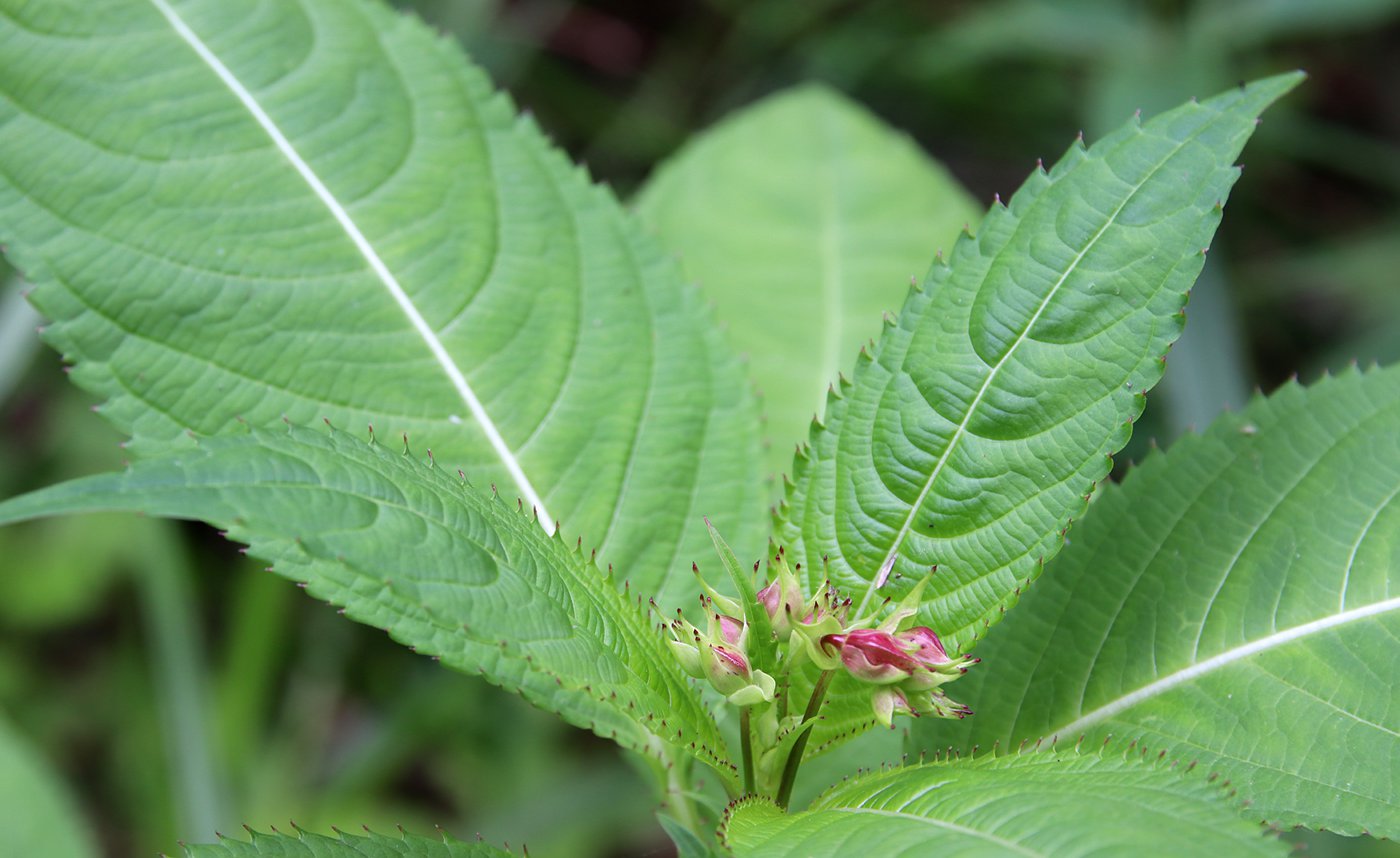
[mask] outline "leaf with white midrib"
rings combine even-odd
[[[101,408],[143,454],[196,433],[227,432],[240,417],[253,425],[320,420],[411,436],[415,445],[538,509],[546,527],[559,517],[570,539],[581,536],[666,603],[692,591],[691,576],[667,573],[709,552],[701,517],[708,514],[746,554],[759,550],[763,497],[756,411],[740,367],[679,270],[603,189],[592,186],[447,40],[369,0],[306,0],[269,5],[239,0],[113,0],[92,16],[76,16],[63,4],[0,4],[0,90],[0,242],[36,285],[35,302],[52,321],[46,336],[74,362],[73,379],[107,399]]]
[[[1255,813],[1275,823],[1394,837],[1400,832],[1394,785],[1400,781],[1400,708],[1391,690],[1400,682],[1400,566],[1394,562],[1400,538],[1400,368],[1364,373],[1353,371],[1305,390],[1294,383],[1146,461],[1095,503],[1067,550],[1025,597],[1012,622],[992,632],[978,650],[985,662],[958,689],[980,714],[959,725],[918,724],[915,738],[932,747],[1017,743],[1025,739],[1130,736],[1190,757],[1248,786]]]
[[[248,90],[165,0],[150,0],[168,20],[175,31],[245,107],[343,229],[365,261],[403,312],[448,377],[527,503],[539,513],[542,524],[548,528],[553,519],[540,496],[523,471],[518,461],[467,381],[462,371],[396,278],[388,268],[353,219]]]
[[[124,473],[87,477],[0,502],[0,524],[54,514],[123,509],[207,521],[249,547],[249,553],[272,562],[275,571],[304,585],[309,594],[341,607],[349,618],[384,629],[397,640],[456,669],[478,675],[627,748],[670,762],[676,754],[689,754],[714,768],[725,783],[735,786],[737,773],[720,732],[634,593],[620,591],[584,551],[544,532],[531,512],[410,456],[334,432],[287,429],[199,439],[196,447],[138,460]]]
[[[779,540],[797,548],[816,584],[827,557],[833,582],[853,596],[859,613],[882,596],[900,597],[934,565],[940,569],[928,589],[924,617],[955,649],[965,650],[1016,599],[1016,593],[1059,548],[1065,530],[1124,443],[1149,387],[1161,376],[1161,356],[1181,330],[1181,311],[1238,170],[1232,165],[1262,109],[1298,82],[1298,75],[1286,75],[1237,88],[1205,102],[1188,104],[1141,124],[1134,121],[1088,149],[1078,142],[1052,170],[1035,172],[1005,206],[995,204],[976,232],[957,242],[946,265],[937,265],[828,404],[825,427],[814,431],[810,450],[799,453],[792,486],[777,518]]]
[[[1186,771],[1141,749],[1122,745],[1094,752],[1067,748],[912,765],[864,775],[832,788],[803,812],[787,814],[761,799],[743,799],[728,810],[720,833],[737,858],[825,858],[855,854],[877,843],[881,856],[1074,856],[1136,854],[1283,855],[1288,849],[1256,824],[1247,823],[1235,812],[1241,801],[1203,771]]]

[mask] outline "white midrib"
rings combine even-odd
[[[1117,217],[1137,193],[1180,148],[1180,143],[1124,195],[1123,199],[1105,220],[1104,224],[1075,256],[1041,302],[1023,329],[990,371],[971,402],[909,511],[878,571],[863,597],[855,615],[863,616],[866,607],[877,590],[884,585],[892,571],[900,549],[928,495],[965,432],[980,403],[1001,369],[1029,336],[1035,325],[1060,289],[1075,271],[1082,260],[1116,221]]]
[[[1082,715],[1068,724],[1046,734],[1065,738],[1077,735],[1091,727],[1135,706],[1143,701],[1166,693],[1201,676],[1256,654],[1280,647],[1318,633],[1369,617],[1400,609],[1400,596],[1356,608],[1286,629],[1226,651],[1172,673]]]
[[[251,93],[165,0],[150,0],[175,31],[239,100],[336,220],[420,336],[441,367],[528,504],[537,512],[538,519],[547,532],[552,532],[554,520],[508,445],[454,360],[401,285],[345,209],[301,156]]]
[[[1126,201],[1106,220],[1104,225],[1075,257],[1042,301],[1024,328],[991,370],[977,392],[913,504],[856,612],[857,617],[863,616],[866,607],[877,590],[882,587],[891,573],[900,548],[928,495],[959,442],[983,398],[1001,369],[1014,354],[1019,346],[1029,335],[1034,326],[1059,290],[1077,268],[1078,264],[1115,220]]]

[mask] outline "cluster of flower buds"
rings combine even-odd
[[[773,577],[769,584],[757,592],[757,599],[766,610],[778,641],[788,645],[791,660],[788,667],[799,667],[805,658],[820,660],[822,639],[843,630],[852,601],[841,599],[835,589],[827,582],[810,601],[805,598],[801,582],[786,562],[785,553],[780,549],[773,561]]]
[[[779,664],[783,672],[799,669],[809,661],[822,670],[843,669],[857,680],[871,687],[871,704],[877,718],[889,727],[895,714],[959,719],[973,713],[969,708],[948,698],[940,687],[962,675],[979,660],[966,656],[950,657],[935,632],[926,626],[904,628],[916,614],[927,579],[916,586],[876,628],[873,617],[847,624],[851,601],[840,597],[828,583],[810,600],[804,594],[802,584],[780,550],[772,562],[773,578],[754,597],[767,614],[774,644],[786,646],[786,658]],[[679,616],[670,625],[672,649],[688,675],[706,680],[735,706],[753,706],[774,700],[775,678],[751,665],[749,626],[744,605],[715,591],[702,577],[700,605],[708,621],[704,631]],[[761,614],[747,614],[761,627]]]
[[[738,603],[717,593],[701,580],[706,594],[700,597],[700,605],[708,619],[708,627],[705,633],[679,616],[670,625],[672,638],[669,643],[684,670],[696,679],[705,679],[732,704],[739,706],[751,706],[773,700],[776,684],[774,679],[764,671],[752,668],[747,652],[749,629],[742,617],[744,612]]]

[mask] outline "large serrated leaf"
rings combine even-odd
[[[756,405],[697,294],[605,189],[594,187],[448,43],[414,20],[367,0],[110,0],[99,5],[4,1],[0,13],[0,243],[37,286],[33,300],[52,321],[46,338],[74,362],[74,381],[107,398],[101,410],[145,453],[195,432],[218,434],[240,417],[255,425],[319,420],[410,436],[455,466],[558,519],[664,601],[682,601],[694,581],[669,571],[709,552],[701,516],[708,514],[746,556],[761,548],[763,499]]]
[[[1109,473],[1110,455],[1125,443],[1146,391],[1162,375],[1162,356],[1181,330],[1183,306],[1238,170],[1232,165],[1262,110],[1301,79],[1292,73],[1241,87],[1204,102],[1184,105],[1146,123],[1131,122],[1088,149],[1077,143],[1052,170],[1035,172],[1006,206],[995,205],[977,231],[957,243],[946,266],[935,266],[921,292],[913,293],[874,351],[828,404],[825,428],[814,432],[811,451],[799,454],[794,485],[777,517],[779,539],[796,548],[816,581],[828,557],[831,580],[854,597],[858,612],[871,609],[881,595],[901,596],[935,564],[940,568],[927,592],[923,617],[956,650],[968,648],[1055,552],[1097,481]]]
[[[811,418],[822,410],[825,392],[866,341],[879,335],[881,314],[900,306],[912,278],[923,274],[938,247],[950,247],[960,229],[980,214],[967,192],[912,142],[839,93],[818,85],[809,85],[773,96],[734,114],[698,136],[659,169],[638,196],[639,211],[715,301],[737,347],[749,355],[751,371],[764,397],[769,469],[778,474],[790,469],[794,445],[806,438]]]
[[[335,838],[298,830],[293,834],[276,832],[264,833],[248,828],[248,840],[222,838],[217,843],[186,846],[184,852],[186,858],[512,858],[516,853],[482,842],[463,841],[445,836],[431,838],[405,833],[395,836],[387,836],[368,831],[361,836],[338,831]]]
[[[932,747],[1102,735],[1132,736],[1220,771],[1247,787],[1256,814],[1279,824],[1400,837],[1400,697],[1400,503],[1400,368],[1363,374],[1355,371],[1305,390],[1294,384],[1219,421],[1202,437],[1186,437],[1165,455],[1154,455],[1096,502],[1068,548],[1018,607],[1014,620],[995,630],[979,650],[985,661],[958,689],[979,712],[964,724],[920,725],[919,738]]]
[[[1185,775],[1155,758],[1142,760],[1134,751],[1087,753],[1066,749],[911,766],[858,777],[826,793],[804,812],[789,815],[762,800],[746,800],[729,811],[722,834],[737,858],[823,858],[864,853],[877,845],[880,856],[976,856],[1205,855],[1287,855],[1288,849],[1259,826],[1242,820],[1231,805],[1239,804],[1199,771]]]
[[[668,747],[682,749],[714,767],[732,785],[737,770],[728,760],[720,733],[634,594],[621,594],[586,553],[544,533],[530,512],[414,458],[332,432],[291,429],[202,439],[196,447],[138,461],[124,473],[83,478],[0,503],[0,524],[66,512],[124,509],[208,521],[274,564],[276,572],[303,583],[309,593],[339,606],[352,618],[384,629],[396,639],[459,670],[477,674],[626,747],[660,757]]]

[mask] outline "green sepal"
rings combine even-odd
[[[739,597],[739,606],[749,630],[746,654],[753,669],[773,673],[777,671],[777,644],[771,621],[766,610],[758,601],[752,573],[741,565],[733,551],[706,517],[705,522],[722,564],[729,575]]]

